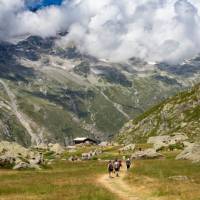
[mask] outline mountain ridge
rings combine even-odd
[[[80,136],[88,136],[103,140],[110,140],[128,120],[136,117],[150,107],[183,89],[189,87],[199,81],[200,70],[197,70],[200,63],[198,59],[189,61],[191,69],[189,74],[188,69],[180,74],[177,70],[182,65],[163,67],[163,63],[151,64],[139,59],[133,58],[126,63],[114,63],[103,60],[99,60],[88,55],[82,54],[73,46],[65,48],[56,46],[56,40],[60,37],[43,38],[36,36],[31,36],[26,39],[15,44],[7,43],[0,43],[0,79],[8,86],[10,90],[15,96],[19,110],[36,124],[32,130],[36,133],[42,142],[58,142],[62,144],[68,144],[69,138]],[[16,141],[21,141],[25,145],[31,144],[30,136],[19,121],[15,119],[15,125],[22,130],[24,137],[19,139],[19,132],[17,135],[15,128],[5,120],[5,115],[15,117],[11,111],[13,108],[8,109],[4,106],[10,104],[7,94],[2,90],[0,93],[1,104],[4,105],[0,110],[4,109],[5,114],[0,119],[2,126],[0,137],[7,140]],[[12,131],[11,136],[5,134]]]
[[[188,136],[192,142],[200,141],[200,133],[199,135],[200,128],[199,124],[200,116],[200,83],[190,89],[180,93],[175,96],[168,99],[153,107],[135,119],[128,122],[120,131],[119,135],[117,136],[117,140],[123,143],[135,142],[139,141],[143,141],[147,140],[150,136],[165,135],[174,135],[178,133],[184,134]]]

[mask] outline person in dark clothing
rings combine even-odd
[[[114,162],[114,168],[116,176],[117,177],[119,177],[120,164],[118,160],[116,159]]]
[[[130,168],[131,166],[131,160],[128,158],[126,161],[127,172]]]
[[[108,169],[109,177],[112,178],[112,174],[114,169],[112,161],[109,161],[108,165]]]

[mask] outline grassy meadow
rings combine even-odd
[[[139,188],[139,192],[143,199],[156,198],[162,200],[200,200],[200,163],[195,164],[185,160],[175,160],[175,155],[179,152],[166,152],[163,154],[167,157],[162,160],[146,160],[134,161],[134,166],[131,170],[126,179],[130,184]],[[177,176],[182,176],[184,180],[175,180],[172,178]]]
[[[119,154],[119,147],[105,147],[102,154],[90,161],[78,161],[73,163],[66,160],[71,156],[74,155],[80,156],[82,152],[87,152],[96,148],[94,147],[80,147],[76,152],[72,153],[66,152],[61,159],[57,159],[53,161],[52,165],[45,166],[42,170],[37,171],[33,170],[24,170],[19,171],[0,169],[0,200],[82,200],[120,200],[119,198],[100,185],[97,181],[99,177],[107,172],[106,167],[108,160],[132,155],[130,151]],[[133,162],[133,167],[124,179],[130,187],[136,188],[137,194],[141,200],[200,200],[200,164],[194,164],[188,161],[179,160],[175,161],[175,157],[180,151],[174,151],[172,152],[161,152],[165,155],[165,159],[157,160],[138,160]],[[175,176],[187,176],[187,180],[174,180],[168,178]],[[149,148],[149,145],[141,144],[136,146],[136,148]],[[50,153],[44,156],[47,159],[54,159]]]
[[[105,163],[95,162],[96,161],[71,163],[67,161],[57,161],[48,169],[44,169],[40,171],[31,171],[33,170],[22,171],[0,170],[0,199],[3,200],[68,200],[111,200],[109,199],[117,200],[114,195],[110,193],[105,189],[98,185],[95,181],[100,174],[105,173]]]

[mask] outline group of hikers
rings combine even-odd
[[[114,159],[116,160],[112,161],[110,160],[108,164],[108,169],[109,177],[112,178],[112,174],[115,174],[117,178],[118,176],[119,178],[119,173],[122,166],[122,160]],[[128,158],[126,161],[126,165],[127,171],[130,169],[131,165],[131,160]]]

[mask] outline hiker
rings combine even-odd
[[[120,165],[119,161],[116,159],[114,163],[114,168],[116,175],[116,177],[119,177],[119,173]]]
[[[113,168],[114,168],[113,165],[112,161],[109,161],[108,165],[108,169],[109,177],[112,178]]]
[[[129,170],[131,166],[131,161],[129,157],[126,161],[127,172]]]

